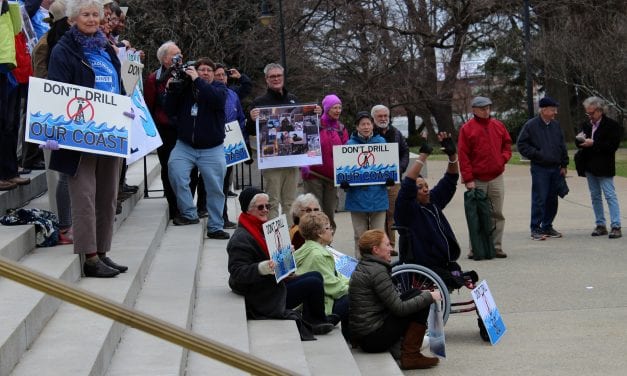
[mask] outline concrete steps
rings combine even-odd
[[[6,214],[7,209],[13,209],[22,207],[35,198],[43,194],[47,191],[45,170],[37,170],[32,172],[29,174],[21,175],[21,177],[30,178],[31,180],[30,184],[21,186],[9,191],[0,191],[0,216]]]

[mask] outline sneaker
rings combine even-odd
[[[223,228],[226,229],[235,229],[237,226],[237,224],[228,220],[226,220],[225,219]]]
[[[608,233],[607,229],[605,225],[597,225],[593,232],[592,231],[591,236],[601,236],[608,235]]]
[[[546,236],[543,234],[538,230],[535,230],[531,232],[531,239],[537,241],[541,241],[546,240]]]
[[[620,238],[622,237],[621,228],[619,227],[612,227],[609,236],[610,239],[615,239]]]
[[[562,234],[554,229],[553,227],[546,228],[548,229],[543,230],[543,234],[547,237],[554,238],[561,238],[562,236]]]
[[[506,258],[507,256],[507,255],[502,249],[496,248],[495,258]]]
[[[211,239],[217,239],[226,240],[230,238],[230,234],[222,230],[216,230],[218,231],[211,232],[207,232],[207,237]]]
[[[178,215],[180,216],[176,216],[173,220],[173,224],[178,226],[185,225],[197,224],[200,223],[199,218],[189,219],[185,217]]]

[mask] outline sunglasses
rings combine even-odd
[[[258,211],[263,211],[265,207],[266,210],[271,210],[271,207],[273,207],[269,204],[260,204],[262,205],[257,205],[256,207]]]
[[[320,209],[318,208],[304,208],[306,209],[301,209],[299,210],[303,211],[307,213],[311,213],[313,211],[320,211]]]

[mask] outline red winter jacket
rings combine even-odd
[[[493,118],[483,119],[474,117],[461,127],[458,140],[458,154],[461,174],[463,183],[467,183],[476,180],[489,181],[504,173],[505,165],[511,157],[511,150],[512,140],[503,123]]]

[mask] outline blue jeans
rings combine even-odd
[[[610,215],[611,225],[612,228],[617,228],[621,227],[619,202],[617,198],[613,181],[613,177],[601,177],[595,176],[588,172],[586,172],[586,176],[590,193],[592,205],[595,217],[596,225],[602,226],[606,225],[602,199],[602,194],[604,195],[608,205]]]
[[[532,178],[531,207],[531,220],[530,225],[531,231],[543,231],[551,228],[554,219],[557,213],[558,205],[558,196],[557,189],[560,177],[560,167],[546,167],[531,163],[530,173]]]
[[[208,212],[207,231],[212,232],[222,230],[224,225],[222,214],[224,199],[222,187],[226,169],[226,162],[222,145],[211,148],[197,149],[179,140],[176,144],[170,155],[168,163],[168,171],[169,179],[175,194],[179,211],[184,218],[191,219],[198,219],[197,209],[193,202],[190,186],[190,173],[193,167],[197,167],[203,179],[206,192],[206,208]]]

